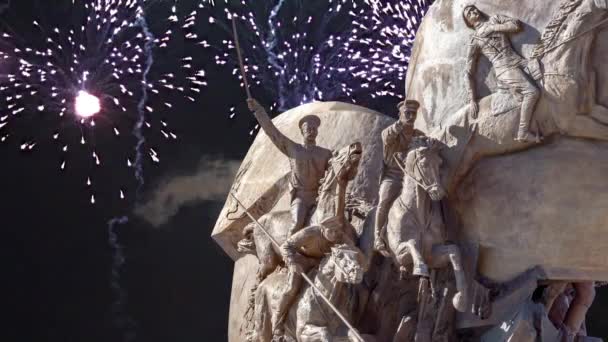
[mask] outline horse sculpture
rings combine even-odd
[[[447,194],[440,182],[440,168],[442,161],[440,156],[438,143],[426,138],[415,138],[405,158],[403,168],[405,172],[402,191],[400,195],[391,208],[389,212],[386,234],[389,249],[396,263],[403,268],[411,266],[413,275],[429,276],[429,268],[436,269],[451,265],[454,271],[457,291],[452,301],[455,308],[460,311],[464,311],[468,305],[466,285],[463,271],[461,265],[461,256],[458,246],[446,243],[445,229],[439,201]]]
[[[596,76],[590,58],[597,31],[608,22],[608,12],[605,1],[593,0],[564,0],[546,29],[529,61],[528,69],[537,78],[536,82],[541,91],[541,96],[536,106],[535,113],[532,119],[537,134],[545,138],[558,134],[581,138],[608,140],[608,109],[596,102]],[[501,94],[495,93],[482,99],[479,104],[479,118],[472,125],[468,120],[469,106],[462,108],[447,124],[457,126],[463,124],[472,131],[468,138],[460,139],[455,149],[462,151],[452,155],[447,161],[450,177],[446,181],[450,194],[475,163],[481,158],[520,151],[535,145],[534,142],[522,143],[514,140],[514,133],[517,131],[519,104],[511,105],[510,109],[497,113],[493,111],[494,103],[502,101]],[[437,132],[433,135],[440,135],[445,132]]]
[[[366,258],[358,248],[346,245],[339,245],[332,248],[332,252],[321,261],[318,269],[313,269],[309,274],[315,285],[332,304],[336,308],[349,320],[356,304],[351,295],[351,285],[360,284],[368,266]],[[287,340],[302,342],[322,341],[326,342],[349,341],[349,330],[332,310],[312,287],[306,286],[292,307],[286,321]],[[286,281],[286,274],[282,272],[275,272],[264,280],[259,286],[255,298],[254,329],[249,333],[248,340],[252,342],[265,342],[272,341],[271,314],[277,305],[276,297],[277,285]],[[364,336],[365,341],[370,341],[370,336]]]

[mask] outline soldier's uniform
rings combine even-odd
[[[303,227],[310,214],[311,210],[315,205],[320,182],[323,177],[329,161],[332,155],[331,150],[317,146],[307,146],[294,142],[283,134],[275,127],[267,113],[262,110],[254,112],[254,113],[261,127],[278,149],[289,158],[291,171],[290,182],[291,204],[291,211],[294,225],[289,229],[289,235],[292,235]],[[315,116],[306,116],[299,121],[300,129],[304,123],[319,126],[320,122],[319,118]]]
[[[524,139],[529,132],[529,127],[535,106],[541,93],[523,70],[527,65],[527,61],[513,49],[508,34],[520,30],[519,22],[515,19],[500,15],[496,15],[478,26],[470,39],[466,70],[470,75],[474,75],[474,66],[480,54],[486,56],[493,66],[499,85],[507,88],[516,96],[520,95],[523,97],[520,115],[520,121],[518,133],[518,139]]]
[[[404,123],[399,120],[382,131],[383,152],[383,169],[380,184],[378,205],[376,210],[375,229],[375,235],[376,239],[382,239],[382,232],[383,228],[386,224],[388,213],[394,200],[399,196],[402,188],[403,172],[394,159],[394,155],[400,152],[404,153],[408,151],[410,142],[415,135],[423,135],[423,133],[414,129],[414,122],[410,122]],[[402,104],[410,110],[415,111],[420,107],[418,101],[409,100]]]

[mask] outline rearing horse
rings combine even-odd
[[[429,276],[429,268],[443,268],[449,265],[453,268],[456,282],[457,292],[453,299],[453,306],[460,311],[464,311],[468,303],[465,278],[462,267],[460,250],[457,245],[446,243],[446,232],[439,201],[444,198],[446,193],[440,181],[440,167],[443,161],[439,155],[438,144],[426,138],[419,138],[411,142],[412,146],[406,156],[402,167],[405,173],[403,180],[403,187],[400,195],[389,211],[387,229],[387,238],[388,246],[399,267],[413,266],[412,271],[413,275]]]

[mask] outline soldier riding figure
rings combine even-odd
[[[316,202],[320,181],[323,177],[332,154],[330,150],[316,145],[316,139],[321,121],[316,115],[308,115],[300,120],[299,127],[304,140],[304,144],[299,144],[293,141],[280,132],[272,122],[269,116],[262,106],[254,99],[247,99],[249,109],[253,111],[255,116],[261,127],[276,147],[289,158],[291,173],[290,182],[291,204],[291,212],[293,220],[293,226],[289,229],[288,236],[292,235],[304,227]]]
[[[516,140],[522,142],[534,142],[535,139],[530,132],[530,123],[538,100],[540,96],[540,91],[524,70],[527,65],[527,61],[513,49],[509,36],[510,33],[515,33],[521,31],[521,26],[518,20],[501,15],[489,17],[472,4],[463,9],[464,22],[470,28],[475,30],[470,42],[466,69],[467,75],[468,95],[473,117],[477,117],[479,109],[475,92],[475,77],[476,63],[480,54],[485,55],[492,64],[499,84],[508,88],[513,95],[521,95],[523,99],[521,106],[519,127]]]
[[[386,245],[383,232],[387,221],[388,213],[395,199],[399,196],[401,192],[403,172],[394,159],[395,154],[400,152],[404,153],[408,151],[410,143],[414,135],[423,135],[423,133],[413,128],[419,106],[418,102],[414,100],[406,100],[398,104],[400,116],[397,122],[383,130],[382,134],[383,150],[383,168],[379,193],[378,205],[376,211],[374,233],[375,239],[374,249],[385,256],[388,256]]]

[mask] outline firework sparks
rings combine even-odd
[[[204,27],[206,32],[223,31],[227,33],[225,39],[215,43],[205,37],[198,45],[216,53],[213,60],[216,66],[225,67],[242,82],[234,56],[234,46],[226,23],[234,16],[238,19],[245,58],[246,70],[256,94],[272,103],[271,109],[282,111],[313,101],[330,101],[335,100],[361,104],[386,112],[386,100],[397,102],[405,95],[404,83],[415,34],[432,0],[330,0],[316,3],[280,0],[269,1],[263,4],[244,1],[227,1],[202,7],[192,19],[198,24],[192,25],[193,29]],[[202,38],[205,34],[196,34]]]
[[[59,151],[58,166],[61,171],[82,171],[81,179],[94,178],[95,168],[103,167],[105,161],[124,160],[124,165],[135,169],[132,173],[139,185],[143,184],[142,174],[145,152],[154,149],[150,162],[158,162],[158,145],[164,141],[175,141],[178,135],[171,130],[165,118],[175,103],[181,101],[194,102],[206,84],[205,71],[197,65],[193,58],[182,53],[189,43],[195,44],[194,37],[187,37],[182,27],[188,25],[188,18],[180,14],[177,0],[161,3],[150,0],[63,0],[49,10],[66,11],[69,21],[65,21],[66,14],[57,16],[61,20],[54,20],[51,13],[45,13],[33,21],[29,28],[14,29],[6,22],[4,32],[0,33],[0,60],[2,64],[0,75],[0,107],[5,112],[0,116],[1,142],[13,142],[26,152],[49,141],[57,145]],[[164,12],[165,18],[152,28],[147,26],[145,15],[153,5],[156,14]],[[117,198],[124,199],[135,190],[124,184],[116,190]],[[154,69],[152,63],[154,54],[159,54],[167,61],[162,68]],[[113,136],[116,142],[108,143],[105,136]],[[95,188],[91,186],[89,197],[94,198]],[[86,162],[92,155],[93,163]],[[177,39],[180,45],[172,46]],[[70,163],[78,166],[70,169]],[[143,139],[150,134],[151,140]]]

